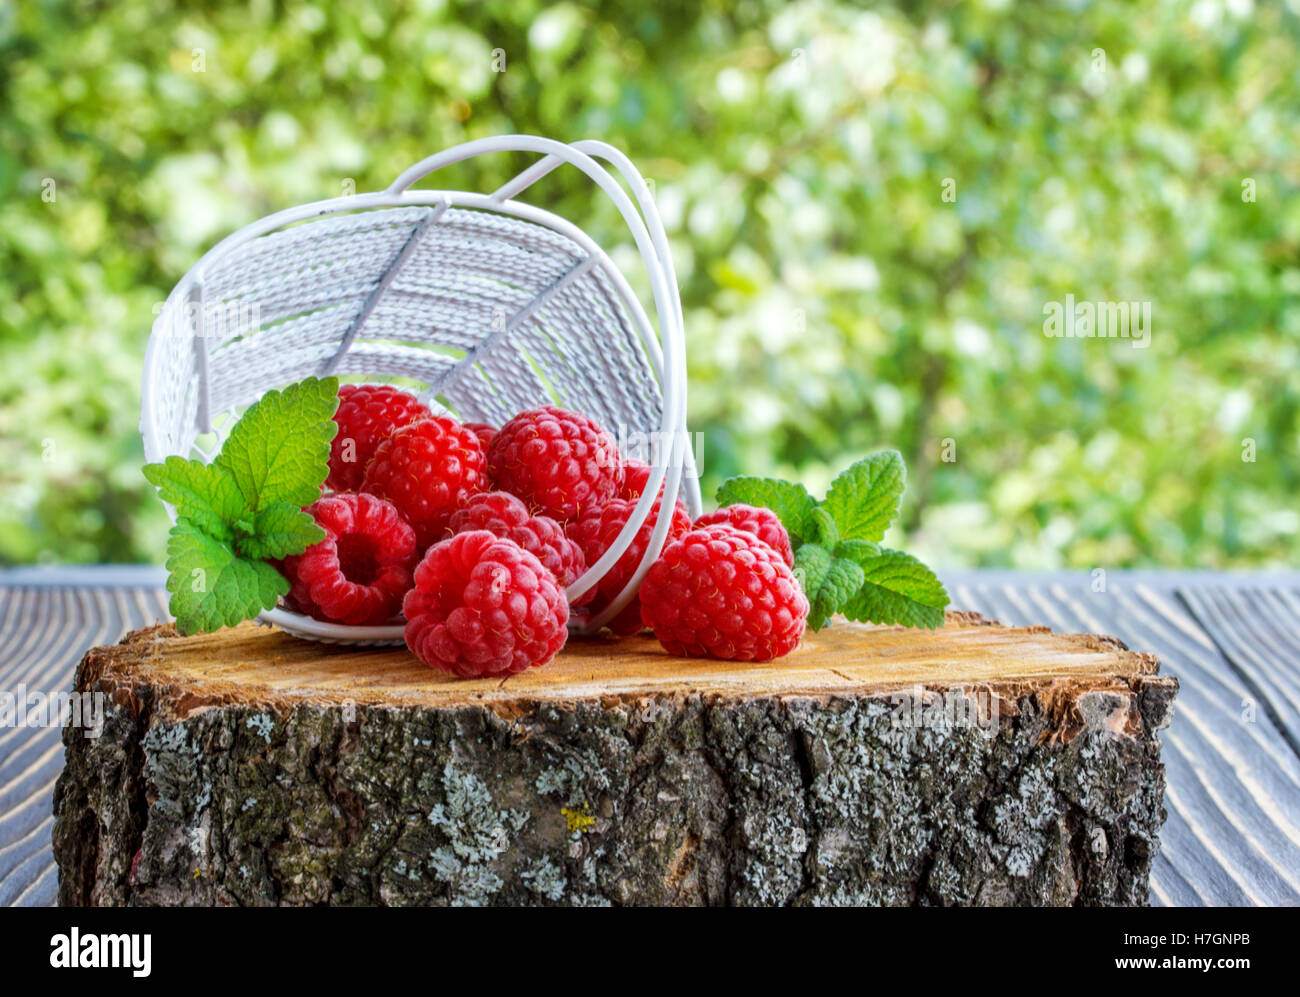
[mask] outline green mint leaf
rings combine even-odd
[[[832,561],[832,556],[827,550],[813,543],[805,543],[797,548],[794,553],[794,575],[811,603],[813,593],[819,590],[823,583]]]
[[[716,499],[720,507],[740,503],[768,508],[778,516],[794,544],[810,539],[811,517],[817,503],[802,485],[778,479],[747,476],[738,476],[726,480],[717,488]]]
[[[942,584],[932,571],[913,556],[900,551],[881,548],[878,555],[869,559],[861,566],[864,573],[863,584],[843,608],[843,613],[851,619],[863,622],[894,624],[932,629],[943,625],[948,596]]]
[[[228,545],[210,536],[189,520],[179,517],[169,534],[167,568],[169,575],[166,588],[171,594],[169,607],[181,634],[211,631],[255,616],[260,610],[274,608],[279,597],[288,593],[289,584],[268,562],[238,557]]]
[[[256,514],[250,536],[240,537],[235,546],[242,557],[258,559],[278,559],[302,553],[309,547],[325,539],[326,531],[317,524],[312,516],[290,503],[281,501],[272,504]]]
[[[821,506],[816,506],[813,511],[810,520],[811,539],[828,550],[833,550],[839,545],[840,537],[836,522],[829,512]]]
[[[319,487],[327,475],[330,444],[338,428],[332,417],[338,406],[337,378],[318,379],[313,376],[278,391],[270,391],[245,411],[230,433],[213,465],[231,475],[250,509],[257,514],[276,502],[286,502],[300,509],[319,498]]]
[[[820,587],[815,596],[810,596],[810,612],[807,624],[811,630],[820,630],[836,612],[840,612],[848,602],[861,588],[865,577],[863,568],[851,560],[840,558],[832,558]]]
[[[879,544],[863,540],[844,540],[836,547],[834,553],[837,558],[846,558],[864,567],[868,561],[880,555],[882,549]]]
[[[210,536],[228,542],[234,537],[233,525],[252,516],[241,492],[232,478],[216,467],[177,456],[169,456],[164,462],[149,464],[143,468],[143,474],[149,482],[158,488],[160,497],[174,507],[178,517],[185,517]]]
[[[818,630],[825,626],[831,617],[842,609],[861,588],[865,578],[864,569],[851,559],[832,555],[824,548],[816,544],[806,543],[795,552],[795,573],[809,601],[810,609],[807,625],[810,630]]]
[[[898,513],[905,483],[905,466],[900,453],[891,450],[879,453],[854,463],[834,479],[821,505],[835,520],[841,537],[846,540],[879,541]]]

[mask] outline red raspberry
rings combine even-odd
[[[484,453],[475,435],[451,418],[432,417],[399,429],[380,444],[366,469],[362,490],[391,501],[405,516],[415,530],[418,544],[422,550],[445,536],[451,515],[473,495],[484,490],[487,484]]]
[[[326,486],[335,491],[357,491],[361,487],[366,467],[379,444],[396,430],[419,420],[431,417],[431,411],[408,392],[388,385],[372,384],[344,384],[339,387],[340,404],[334,416],[339,429],[332,443]]]
[[[492,439],[499,432],[498,428],[487,423],[477,422],[467,422],[463,424],[467,430],[468,429],[475,434],[486,453]]]
[[[792,546],[787,532],[777,515],[767,507],[757,507],[741,503],[737,503],[702,515],[695,520],[694,528],[720,524],[730,525],[755,535],[780,555],[789,568],[794,566]]]
[[[643,494],[648,482],[651,466],[646,462],[632,458],[627,458],[624,462],[624,484],[619,497],[627,499],[637,499]]]
[[[532,509],[565,523],[592,507],[598,507],[617,495],[623,483],[623,470],[614,440],[602,427],[586,417],[552,406],[522,412],[499,429],[488,450],[488,465],[496,486],[523,499]]]
[[[620,497],[634,501],[640,498],[648,484],[651,470],[651,465],[639,460],[630,458],[624,461],[625,478]],[[683,514],[689,515],[687,508],[682,499],[678,497],[676,504]],[[659,496],[662,497],[664,486],[662,482],[659,489]]]
[[[417,554],[415,533],[392,504],[370,495],[343,493],[323,497],[305,509],[327,533],[327,537],[299,555],[287,557],[276,565],[292,586],[285,601],[289,608],[321,620],[352,625],[374,625],[384,623],[399,612],[404,594],[410,587]]]
[[[602,508],[590,509],[565,529],[569,537],[578,543],[589,567],[606,552],[621,532],[636,505],[634,501],[615,498]],[[632,543],[615,564],[595,586],[595,596],[591,603],[591,614],[596,615],[614,600],[634,574],[649,543],[661,506],[657,501],[646,520],[638,530]],[[642,629],[639,601],[634,597],[625,608],[608,623],[609,629],[621,636],[630,636]],[[680,508],[675,507],[665,546],[690,530],[690,517]]]
[[[415,586],[405,597],[403,607],[407,620],[405,635],[407,646],[424,664],[465,677],[508,675],[548,663],[566,642],[569,607],[559,583],[535,556],[513,542],[482,529],[457,534],[430,547],[414,573]]]
[[[474,530],[486,530],[499,537],[510,539],[535,556],[556,578],[563,588],[575,582],[586,569],[586,562],[579,546],[566,536],[562,527],[548,516],[531,516],[523,501],[503,490],[476,494],[450,518],[450,529],[454,534]],[[580,601],[590,601],[593,592]]]
[[[693,529],[668,547],[643,580],[640,592],[643,619],[670,654],[747,661],[765,661],[785,655],[799,645],[810,606],[793,573],[777,553],[753,535],[723,524]]]

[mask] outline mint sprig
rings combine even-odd
[[[144,466],[144,476],[175,509],[178,517],[169,534],[166,589],[171,593],[169,608],[182,635],[210,631],[254,617],[288,592],[289,584],[269,560],[301,553],[325,537],[325,531],[301,508],[316,500],[327,474],[331,440],[338,428],[332,418],[338,405],[338,381],[332,378],[308,378],[279,391],[270,391],[244,412],[211,465],[177,456]]]
[[[901,455],[893,450],[878,453],[852,464],[834,479],[824,499],[818,503],[801,485],[778,479],[744,476],[724,480],[716,495],[719,505],[744,504],[767,507],[778,515],[790,536],[795,558],[795,572],[810,602],[809,629],[821,629],[838,612],[855,621],[933,629],[942,625],[949,596],[934,572],[911,555],[878,544],[899,512],[907,476]]]

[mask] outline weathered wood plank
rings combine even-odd
[[[47,694],[70,689],[76,663],[89,647],[116,642],[127,630],[168,618],[165,593],[155,586],[131,588],[117,585],[73,588],[44,584],[19,587],[0,584],[0,689],[16,694],[20,686]],[[62,731],[56,727],[0,727],[0,905],[54,905],[57,895],[57,872],[51,848],[53,786],[63,766]]]
[[[1198,622],[1206,631],[1263,710],[1281,731],[1295,753],[1300,756],[1300,590],[1274,589],[1220,589],[1196,585],[1178,587],[1178,595]]]

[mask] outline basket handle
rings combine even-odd
[[[589,176],[592,181],[604,188],[609,179],[605,170],[588,155],[565,143],[539,136],[512,134],[472,140],[431,155],[407,168],[386,188],[386,193],[393,195],[403,194],[416,182],[446,167],[481,155],[498,152],[532,152],[570,163]],[[494,195],[494,199],[504,201],[512,194],[501,193],[516,182],[512,181]],[[514,180],[517,180],[535,170],[535,165]],[[539,175],[545,175],[549,168]],[[518,190],[529,185],[525,183]]]

